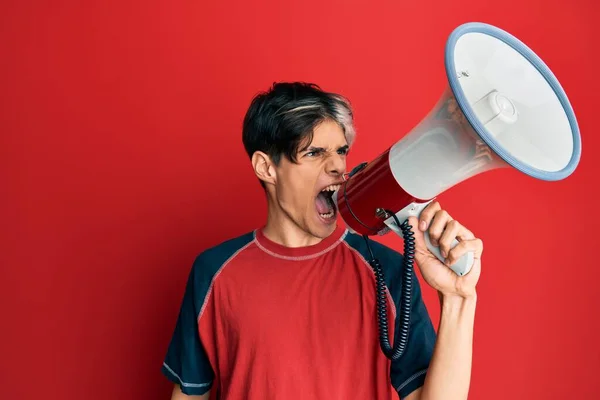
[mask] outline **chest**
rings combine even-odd
[[[261,263],[246,266],[249,270],[237,276],[225,277],[227,284],[215,287],[214,298],[217,305],[216,322],[224,336],[232,343],[255,345],[267,342],[272,346],[288,346],[291,338],[304,348],[318,349],[321,342],[346,347],[359,336],[373,337],[376,333],[374,278],[372,271],[362,260],[352,257],[342,257],[332,254],[331,257],[322,257],[311,262],[298,262],[288,261]]]

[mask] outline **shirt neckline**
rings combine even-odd
[[[303,260],[317,257],[326,253],[334,248],[342,242],[348,232],[345,227],[338,224],[333,233],[316,244],[307,246],[297,247],[288,247],[268,239],[263,232],[264,226],[254,231],[254,240],[258,247],[267,253],[273,256],[290,260]]]

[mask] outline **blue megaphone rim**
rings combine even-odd
[[[446,43],[445,52],[445,62],[446,72],[450,87],[460,107],[470,124],[491,149],[509,164],[523,173],[542,180],[553,181],[564,179],[576,169],[581,156],[581,141],[579,127],[572,107],[565,92],[557,79],[544,62],[524,43],[504,30],[488,24],[476,22],[470,22],[459,26],[451,33]],[[514,157],[501,146],[478,119],[470,106],[459,82],[456,70],[454,56],[454,49],[457,42],[462,35],[473,32],[489,35],[504,42],[518,52],[533,65],[550,85],[560,102],[568,119],[573,137],[573,151],[570,161],[563,169],[556,171],[546,171],[535,168],[520,161]]]

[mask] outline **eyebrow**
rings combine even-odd
[[[310,152],[319,152],[317,153],[325,152],[325,149],[321,147],[320,147],[311,146],[306,149],[303,151]],[[349,149],[349,145],[345,144],[347,145],[340,146],[337,150],[342,150],[346,151]]]

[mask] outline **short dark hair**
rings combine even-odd
[[[269,155],[277,166],[283,156],[292,162],[296,162],[296,155],[300,146],[304,144],[308,145],[312,140],[313,131],[317,125],[326,120],[331,120],[337,122],[343,130],[349,145],[353,142],[355,134],[352,109],[349,101],[341,95],[324,91],[317,84],[300,82],[281,82],[273,84],[266,92],[262,92],[254,97],[245,116],[243,123],[243,143],[246,151],[251,158],[255,151],[262,151]]]

